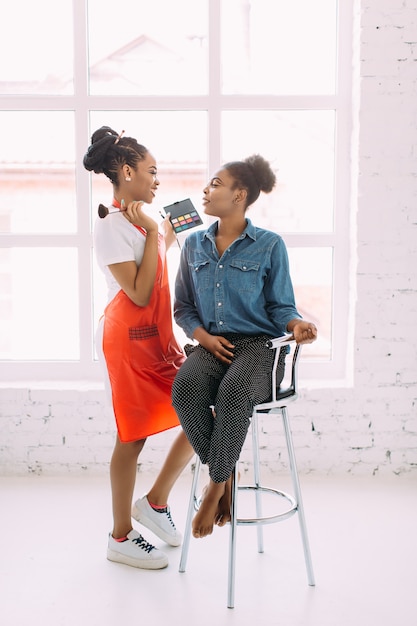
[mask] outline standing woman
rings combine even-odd
[[[143,212],[143,203],[151,204],[159,184],[155,159],[150,152],[133,138],[120,135],[105,125],[95,131],[83,162],[86,170],[106,174],[113,186],[113,197],[110,214],[95,221],[94,244],[97,261],[106,278],[109,300],[97,332],[97,350],[105,365],[107,389],[110,393],[117,427],[117,438],[110,466],[114,528],[109,536],[107,559],[146,569],[158,569],[168,566],[167,556],[148,542],[132,526],[131,515],[170,545],[178,546],[182,538],[173,523],[167,502],[171,488],[192,455],[192,449],[182,431],[177,437],[151,490],[132,505],[138,458],[148,436],[179,425],[179,421],[171,404],[172,381],[185,358],[173,335],[170,298],[165,255],[166,248],[176,239],[167,218],[163,224],[165,236],[159,233],[157,223]]]
[[[310,343],[316,339],[317,331],[313,323],[302,320],[296,309],[285,244],[278,234],[254,226],[246,216],[246,211],[257,199],[261,191],[269,193],[275,185],[275,176],[268,162],[257,154],[244,160],[225,164],[213,177],[203,192],[204,213],[219,218],[207,230],[190,233],[184,244],[176,283],[174,313],[177,322],[188,336],[198,342],[180,369],[173,384],[173,403],[185,431],[202,463],[208,464],[210,480],[198,512],[193,521],[193,535],[200,538],[212,533],[214,523],[222,526],[230,519],[231,475],[245,440],[254,405],[265,401],[271,396],[271,375],[275,351],[267,347],[267,339],[291,332],[297,343]]]

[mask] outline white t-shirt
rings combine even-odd
[[[143,257],[145,242],[145,235],[134,226],[120,212],[109,215],[104,218],[97,217],[94,228],[94,246],[97,262],[99,267],[103,272],[105,277],[108,290],[108,301],[110,302],[120,290],[120,286],[114,278],[107,265],[129,261],[135,261],[139,266]]]

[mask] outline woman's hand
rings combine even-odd
[[[222,336],[216,336],[209,333],[202,327],[198,327],[195,331],[193,337],[198,342],[221,362],[227,364],[231,363],[234,355],[233,350],[235,346]]]
[[[130,222],[135,225],[143,228],[149,233],[153,231],[158,231],[158,225],[153,219],[143,212],[143,201],[131,201],[125,210],[125,216],[128,220]],[[122,209],[124,205],[122,200]]]
[[[165,239],[166,249],[168,249],[174,243],[176,239],[176,235],[169,219],[170,213],[168,213],[164,218],[161,224],[163,233]]]
[[[287,326],[288,331],[293,333],[294,338],[297,344],[306,344],[313,343],[317,338],[317,330],[316,326],[312,323],[304,320],[297,319],[291,321]]]

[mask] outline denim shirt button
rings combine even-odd
[[[222,304],[220,301],[218,304],[218,307],[221,307],[222,305]]]

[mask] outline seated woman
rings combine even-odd
[[[173,384],[173,405],[188,439],[204,464],[208,464],[210,480],[205,492],[201,506],[193,521],[193,536],[202,537],[212,533],[214,524],[221,526],[230,521],[231,475],[243,447],[254,405],[267,401],[271,395],[271,374],[275,351],[267,347],[267,339],[291,332],[297,343],[312,343],[318,335],[314,323],[303,320],[296,309],[285,244],[279,234],[254,226],[246,216],[246,211],[257,199],[262,191],[268,193],[275,187],[276,178],[268,162],[258,154],[241,161],[227,163],[213,177],[204,190],[204,213],[218,218],[207,230],[194,232],[187,237],[182,250],[180,266],[176,280],[174,312],[175,320],[188,336],[199,343],[190,350],[187,360],[180,367]]]

